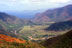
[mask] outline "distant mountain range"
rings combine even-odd
[[[5,12],[11,15],[13,15],[17,17],[26,19],[30,19],[34,18],[35,14],[38,13],[43,12],[43,10],[25,10],[21,11],[14,11],[10,12],[10,11]]]
[[[72,28],[72,21],[67,21],[63,22],[58,22],[51,25],[47,28],[44,30],[49,31],[58,31],[71,30]]]
[[[51,38],[41,43],[43,45],[47,48],[71,48],[72,46],[72,30],[68,32],[63,35],[57,36],[58,37]]]
[[[35,19],[34,17],[34,21],[39,22],[50,22],[48,21],[58,22],[70,20],[72,20],[72,5],[68,5],[63,7],[50,10],[46,10],[45,12],[36,14]]]

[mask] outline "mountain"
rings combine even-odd
[[[44,10],[24,10],[22,11],[7,11],[6,13],[13,15],[17,17],[26,19],[30,19],[34,18],[35,14],[43,11]]]
[[[7,13],[15,16],[20,18],[29,19],[34,17],[35,12],[27,11],[21,11],[23,12],[19,11],[21,12],[7,12]]]
[[[44,11],[46,12],[36,14],[35,19],[34,17],[34,21],[39,22],[47,22],[51,21],[58,22],[70,20],[72,20],[72,5],[69,5],[59,8],[48,10]]]
[[[42,46],[43,45],[47,48],[72,48],[72,30],[68,32],[63,35],[58,36],[53,38],[51,38],[47,40],[42,42]]]
[[[17,24],[21,23],[22,25],[23,21],[22,20],[14,16],[1,12],[0,13],[0,20],[7,23],[12,24]]]
[[[49,31],[61,31],[68,30],[72,29],[72,21],[66,21],[62,22],[58,22],[51,25],[47,28],[44,30]]]
[[[25,22],[21,19],[17,17],[10,15],[6,13],[0,12],[0,29],[2,29],[8,32],[16,30],[18,30],[18,28],[23,26]]]
[[[40,22],[38,23],[43,22],[48,22],[52,20],[48,17],[39,13],[38,12],[35,16],[34,20],[32,21],[36,22]]]
[[[0,12],[0,26],[1,26],[6,30],[9,32],[11,32],[12,31],[13,33],[16,29],[16,31],[21,29],[24,25],[30,25],[34,24],[31,20],[25,19],[22,18],[22,19],[18,17],[10,15],[6,13]]]

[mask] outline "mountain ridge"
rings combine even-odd
[[[51,10],[46,10],[45,12],[38,14],[35,16],[34,21],[37,21],[37,22],[49,22],[49,21],[54,21],[55,22],[67,21],[69,20],[72,19],[72,12],[71,11],[72,10],[72,4],[71,5],[68,5],[60,8],[56,8]],[[46,17],[46,18],[43,18],[43,17]],[[45,19],[46,19],[46,20]],[[45,21],[44,21],[45,20]]]
[[[44,29],[47,31],[60,31],[71,30],[72,28],[72,21],[63,21],[65,22],[60,22],[54,23],[48,27]]]

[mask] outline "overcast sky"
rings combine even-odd
[[[0,11],[17,11],[30,10],[35,10],[48,9],[52,8],[61,7],[72,3],[72,0],[0,0]]]

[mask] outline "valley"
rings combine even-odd
[[[63,7],[51,9],[49,10],[44,11],[46,12],[38,13],[34,16],[34,13],[36,12],[32,11],[34,12],[29,12],[29,15],[27,10],[27,13],[19,12],[17,13],[19,14],[11,12],[10,13],[10,14],[5,13],[4,12],[0,12],[0,48],[59,48],[57,47],[64,48],[72,48],[72,5],[68,5]],[[15,14],[19,16],[17,16],[9,15],[11,14]],[[25,19],[22,15],[25,15],[26,17]],[[32,14],[33,16],[31,16]],[[27,17],[28,15],[28,19]],[[30,20],[29,18],[30,16]],[[31,18],[32,17],[34,18]]]
[[[44,29],[50,26],[51,25],[35,25],[31,26],[24,26],[22,30],[20,30],[18,34],[20,35],[17,35],[21,37],[20,38],[33,41],[40,41],[48,39],[56,36],[61,35],[67,32],[65,31],[56,31],[58,32],[52,31],[45,31]]]

